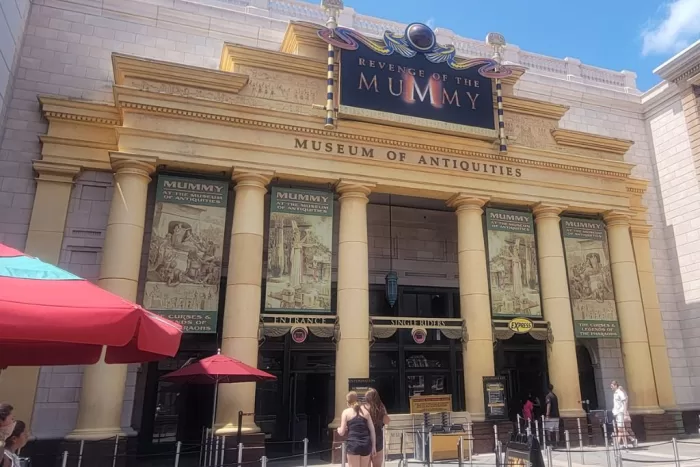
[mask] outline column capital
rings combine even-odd
[[[274,176],[274,171],[248,169],[238,168],[239,169],[234,168],[232,175],[232,179],[236,184],[235,190],[236,188],[245,186],[265,189]]]
[[[124,153],[110,153],[110,161],[116,175],[129,174],[141,176],[147,178],[150,182],[150,175],[155,172],[158,160],[156,157]]]
[[[464,193],[459,193],[449,198],[446,202],[447,206],[454,208],[458,211],[461,210],[477,210],[481,211],[483,206],[489,201],[489,197],[484,197],[476,196]]]
[[[63,183],[73,184],[76,178],[81,171],[81,166],[64,164],[51,161],[35,160],[33,163],[33,167],[37,174],[36,181],[45,181]]]
[[[630,226],[631,233],[633,237],[644,238],[648,238],[649,234],[652,229],[652,226],[645,223],[632,222]]]
[[[616,226],[620,226],[629,227],[630,223],[631,217],[630,213],[626,211],[614,210],[609,211],[605,212],[603,217],[608,227]]]
[[[336,184],[336,191],[341,194],[341,198],[360,197],[367,198],[371,192],[377,185],[374,183],[357,180],[347,179],[341,179]]]
[[[536,221],[542,219],[554,219],[559,220],[559,216],[568,206],[556,204],[546,203],[537,203],[533,208],[533,213],[536,219]]]

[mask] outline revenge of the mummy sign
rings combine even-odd
[[[620,336],[610,264],[608,245],[605,225],[603,221],[562,217],[561,222],[568,276],[569,290],[573,314],[575,337],[580,338],[616,338]]]
[[[323,313],[331,313],[331,271],[334,197],[332,192],[275,187],[271,191],[268,248],[267,275],[265,298],[265,312],[272,313],[290,312]]]
[[[535,237],[532,214],[525,212],[511,211],[496,209],[486,209],[486,219],[491,300],[493,317],[522,317],[538,318],[542,317]]]

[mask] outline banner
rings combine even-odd
[[[228,182],[167,176],[159,176],[153,220],[143,304],[145,308],[181,324],[185,333],[216,333],[219,306],[219,295],[228,191]]]
[[[334,197],[332,192],[273,187],[271,193],[266,290],[265,295],[265,312],[300,312],[331,313],[331,268],[333,225],[333,209]]]
[[[484,400],[485,416],[486,420],[508,420],[508,411],[506,391],[506,378],[499,376],[483,376],[482,380],[484,396]]]
[[[561,217],[561,221],[568,276],[570,296],[573,314],[575,335],[578,338],[620,338],[619,328],[613,287],[605,225],[603,221]]]
[[[525,316],[538,318],[542,316],[537,264],[537,258],[533,220],[531,213],[490,209],[486,209],[486,216],[489,269],[489,278],[492,306],[492,316],[497,317],[510,317]]]

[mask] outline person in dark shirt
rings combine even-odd
[[[545,398],[546,411],[545,412],[545,431],[552,442],[555,442],[558,446],[560,437],[559,432],[559,416],[558,399],[553,390],[553,385],[549,383],[548,387],[549,391]]]

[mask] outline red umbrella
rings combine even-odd
[[[212,422],[212,428],[216,411],[216,404],[218,385],[220,383],[237,383],[276,380],[275,376],[241,362],[237,360],[218,353],[218,354],[203,359],[165,375],[160,379],[169,382],[199,384],[215,384],[214,405],[214,412]]]
[[[92,364],[99,361],[103,347],[107,347],[105,358],[106,363],[135,363],[160,359],[177,353],[182,333],[181,326],[146,310],[81,278],[4,245],[0,243],[0,367],[69,364]]]

